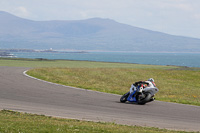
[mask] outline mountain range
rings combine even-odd
[[[90,50],[109,51],[127,51],[150,52],[200,52],[200,39],[180,36],[176,36],[154,31],[149,30],[132,26],[125,24],[120,23],[110,19],[94,18],[83,20],[63,20],[41,21],[35,21],[22,18],[13,15],[4,11],[0,11],[0,49],[58,49]]]

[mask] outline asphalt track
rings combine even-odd
[[[171,103],[156,101],[143,105],[124,103],[119,103],[120,96],[116,95],[101,93],[93,91],[89,91],[82,89],[75,88],[52,84],[27,77],[22,73],[30,68],[12,67],[0,67],[0,109],[7,109],[17,111],[40,114],[51,116],[61,117],[66,118],[71,118],[85,120],[98,121],[113,122],[121,124],[155,127],[170,129],[190,131],[200,131],[200,107],[180,104]]]

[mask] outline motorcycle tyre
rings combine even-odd
[[[120,101],[121,103],[125,103],[126,102],[128,97],[130,94],[130,92],[127,92],[127,93],[123,95],[120,99]]]
[[[149,103],[152,96],[150,93],[146,93],[145,95],[147,96],[142,100],[138,100],[138,104],[143,105],[147,103],[148,101]]]

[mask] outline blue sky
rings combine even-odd
[[[200,38],[200,0],[0,0],[0,10],[8,12],[20,17],[26,18],[28,19],[41,21],[46,20],[78,20],[96,17],[115,19],[118,22],[128,24],[134,26],[175,35],[187,36],[191,37]]]

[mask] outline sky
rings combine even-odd
[[[97,17],[103,18],[107,18],[112,19],[118,22],[142,28],[166,33],[173,35],[185,36],[190,37],[196,38],[200,38],[200,0],[0,0],[0,11],[5,11],[17,16],[24,18],[38,21],[53,20],[80,20]]]

